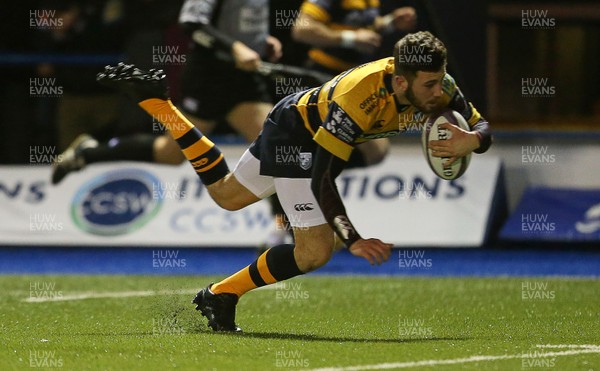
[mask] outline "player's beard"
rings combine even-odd
[[[420,111],[426,114],[429,114],[435,111],[437,107],[437,104],[435,105],[430,109],[426,108],[424,104],[415,95],[413,90],[412,83],[410,83],[408,88],[405,93],[405,96],[408,101],[415,107]]]

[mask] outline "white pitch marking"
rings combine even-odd
[[[95,291],[76,293],[78,294],[65,295],[50,297],[30,297],[23,300],[24,302],[35,303],[47,302],[68,301],[102,298],[116,298],[139,297],[163,295],[186,294],[195,294],[199,289],[189,289],[187,290],[166,290],[154,291],[150,290],[144,291],[134,291],[112,292],[93,292]]]
[[[513,359],[534,358],[540,358],[555,357],[591,353],[600,353],[600,345],[543,345],[540,347],[575,348],[579,349],[575,349],[555,352],[549,352],[537,354],[533,356],[529,354],[501,355],[493,356],[474,356],[463,358],[440,360],[428,360],[408,362],[388,363],[358,366],[321,368],[315,369],[311,369],[311,371],[349,371],[374,370],[393,369],[443,365],[458,364],[476,362]]]
[[[582,344],[539,344],[535,346],[538,348],[557,348],[586,349],[592,349],[600,347],[598,345]]]
[[[103,298],[117,298],[140,297],[164,295],[195,294],[200,290],[198,289],[187,289],[185,290],[163,290],[155,291],[151,290],[139,291],[105,292],[97,292],[93,291],[87,292],[83,292],[69,295],[65,295],[50,297],[31,297],[21,300],[30,303],[54,302],[65,301],[70,301]],[[261,287],[260,290],[276,289],[274,285]]]

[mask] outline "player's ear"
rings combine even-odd
[[[409,83],[407,79],[402,75],[394,75],[395,82],[402,92],[406,92],[409,86]]]

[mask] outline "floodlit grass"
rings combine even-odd
[[[4,294],[0,302],[0,330],[1,338],[0,369],[28,369],[32,367],[54,367],[64,369],[153,370],[173,368],[196,370],[272,370],[359,366],[390,363],[397,368],[404,362],[416,369],[488,369],[507,370],[526,369],[587,370],[600,369],[600,348],[575,348],[574,345],[600,345],[600,281],[579,279],[531,278],[432,278],[321,276],[314,275],[295,279],[247,294],[238,304],[237,323],[245,330],[242,335],[216,334],[207,328],[206,323],[190,302],[194,291],[213,281],[215,277],[82,276],[0,276],[0,284]],[[122,297],[105,297],[43,302],[27,302],[28,298],[49,298],[68,299],[74,296],[121,292]],[[507,359],[486,359],[439,364],[441,360],[500,355],[515,356]],[[540,348],[536,345],[570,345],[562,348]],[[573,354],[542,355],[548,352],[559,353],[574,349]],[[429,367],[416,363],[425,360],[434,361]]]

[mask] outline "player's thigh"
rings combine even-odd
[[[228,210],[238,210],[259,200],[270,196],[275,193],[275,189],[273,177],[260,175],[260,161],[247,149],[236,165],[233,171],[223,178],[207,187],[212,198],[222,207]]]
[[[294,235],[296,243],[295,256],[300,269],[306,272],[317,268],[325,264],[331,257],[334,245],[333,233],[324,216],[310,187],[311,179],[303,178],[275,178],[274,182],[278,197],[290,223],[294,230]]]
[[[265,120],[268,114],[273,107],[272,103],[258,102],[242,102],[235,105],[226,117],[230,125],[249,142],[254,141],[262,129]]]

